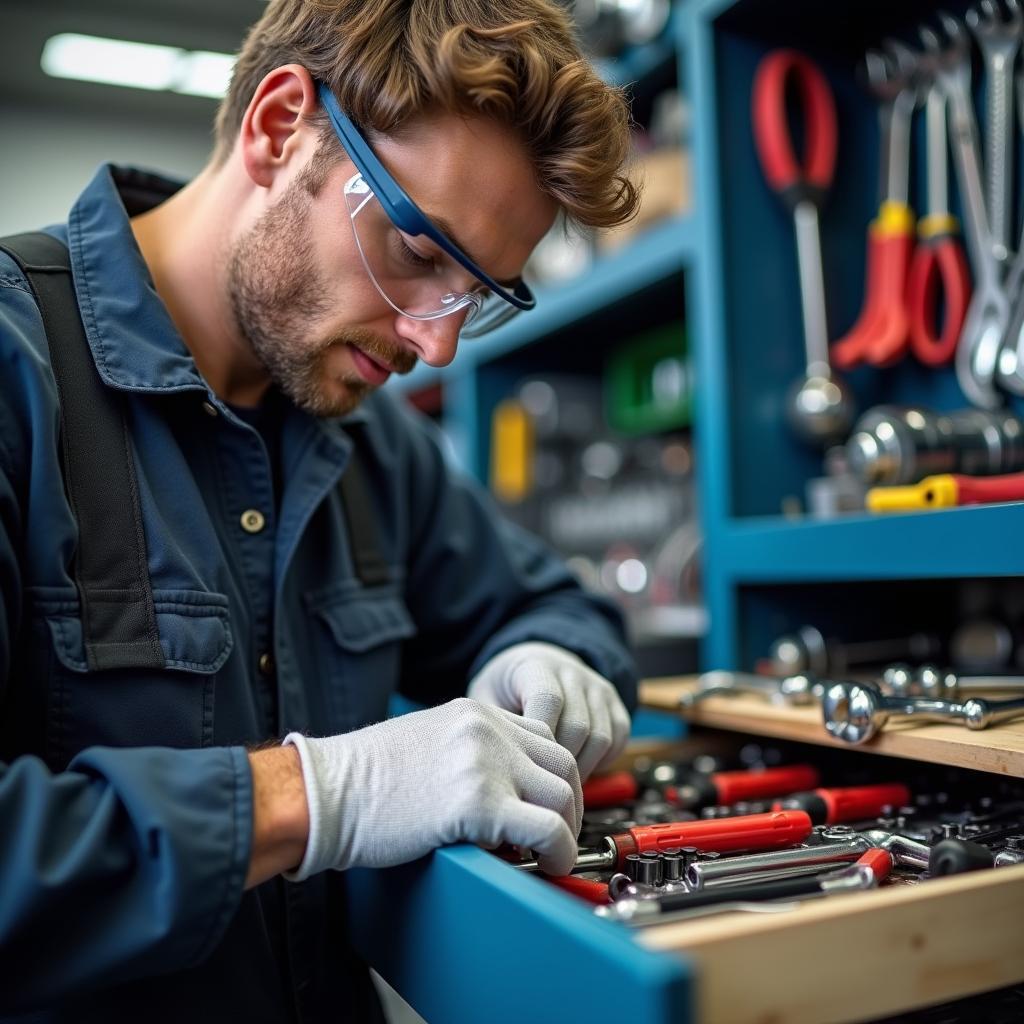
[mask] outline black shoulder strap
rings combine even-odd
[[[340,483],[344,509],[350,537],[351,551],[356,573],[365,587],[379,585],[388,581],[390,577],[387,565],[380,553],[379,536],[373,512],[373,508],[358,446],[353,451]]]
[[[72,279],[68,248],[52,236],[39,231],[0,239],[0,247],[12,257],[25,274],[41,312],[60,401],[63,464],[66,492],[80,532],[74,571],[81,602],[86,657],[91,669],[163,666],[148,569],[141,513],[123,400],[100,380],[84,331]]]

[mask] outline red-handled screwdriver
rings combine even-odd
[[[810,834],[812,827],[810,816],[801,809],[740,816],[729,818],[636,826],[623,833],[605,836],[603,849],[581,851],[571,871],[621,870],[629,853],[661,852],[674,847],[691,846],[701,851],[725,852],[774,849],[800,843]],[[527,861],[513,866],[525,871],[539,871],[538,861]]]
[[[880,784],[857,787],[820,788],[809,792],[794,794],[777,801],[773,806],[773,810],[802,810],[808,814],[815,825],[832,824],[863,820],[878,817],[887,806],[898,807],[908,805],[912,797],[907,787],[901,784]]]
[[[664,787],[661,792],[666,802],[687,809],[709,806],[720,806],[737,802],[763,799],[815,788],[820,780],[816,769],[809,765],[793,765],[762,770],[739,770],[706,774],[694,773],[676,785]],[[638,798],[642,788],[630,771],[622,771],[592,778],[583,785],[584,806],[588,809],[614,806]]]

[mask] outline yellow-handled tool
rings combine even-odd
[[[1006,502],[1024,500],[1024,472],[983,478],[952,474],[933,475],[912,486],[875,487],[868,491],[866,502],[868,510],[876,513],[952,507],[974,504]]]

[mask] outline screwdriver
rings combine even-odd
[[[941,474],[930,476],[911,486],[889,486],[872,488],[867,492],[866,503],[868,510],[876,513],[962,506],[966,505],[1018,501],[1024,499],[1024,473],[1012,473],[985,478],[978,478],[961,474]]]
[[[636,826],[625,832],[606,836],[603,849],[581,851],[571,871],[623,870],[628,853],[660,852],[674,847],[691,846],[700,851],[724,852],[771,849],[800,843],[810,835],[812,824],[808,813],[800,810],[786,810],[720,819],[662,823]],[[532,873],[540,869],[536,860],[514,864],[518,868]]]
[[[912,801],[909,789],[901,784],[881,784],[856,787],[820,788],[807,792],[794,794],[773,803],[773,810],[802,810],[808,813],[814,825],[834,824],[875,818],[882,814],[886,806],[899,807],[907,805]]]
[[[666,802],[685,809],[727,805],[743,800],[757,800],[815,788],[820,780],[817,770],[812,765],[794,765],[761,770],[742,770],[711,773],[691,773],[679,784],[662,787],[661,792]],[[583,785],[584,806],[589,809],[608,807],[637,799],[641,792],[641,786],[631,772],[623,771],[593,778]]]

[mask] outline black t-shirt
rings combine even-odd
[[[281,463],[281,442],[286,400],[275,387],[271,389],[257,407],[244,407],[226,403],[228,407],[239,419],[253,427],[259,432],[267,451],[272,478],[275,503],[275,508],[279,510],[283,486],[283,471]]]

